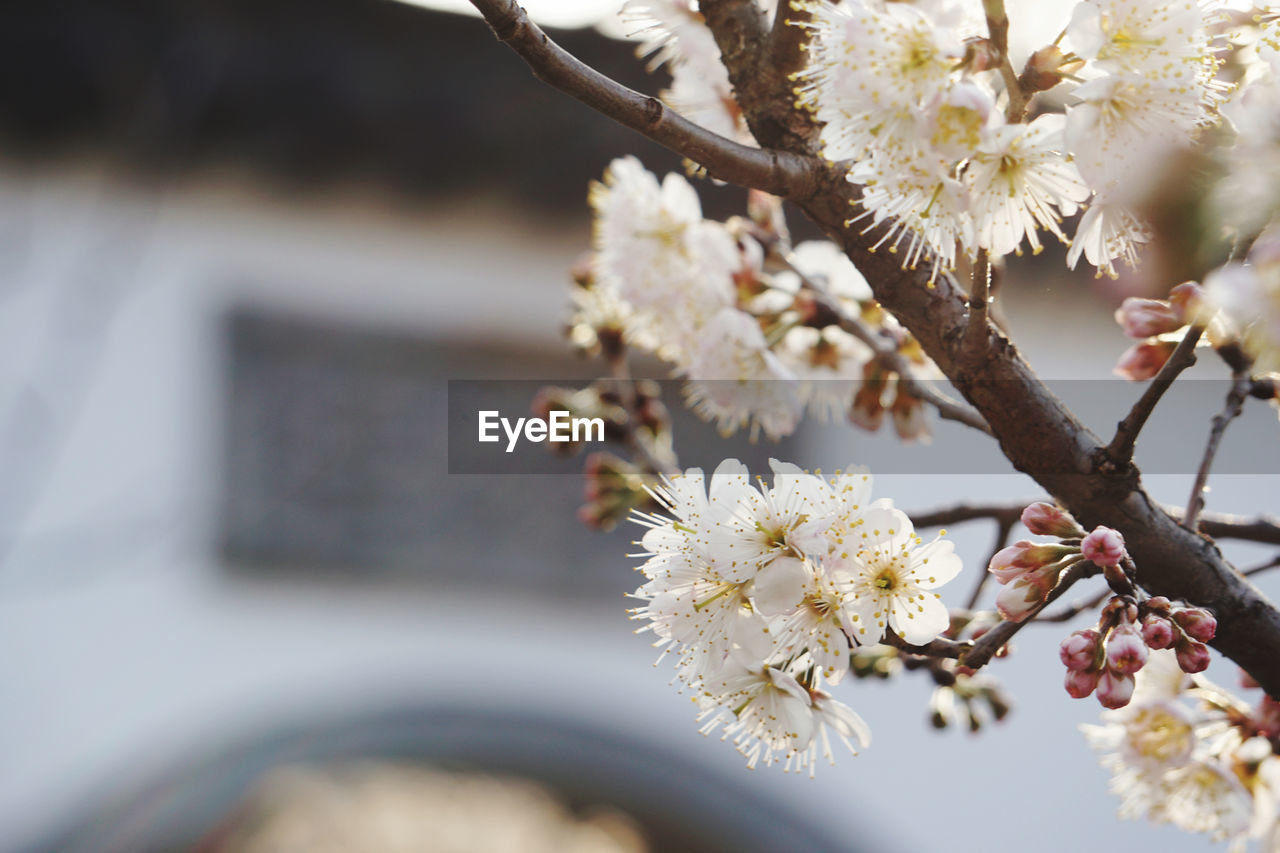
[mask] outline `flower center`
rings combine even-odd
[[[900,580],[895,570],[891,566],[881,570],[876,576],[873,581],[875,588],[886,591],[893,591],[899,586]]]

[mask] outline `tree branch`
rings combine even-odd
[[[830,181],[829,167],[813,157],[786,152],[755,149],[726,139],[681,117],[654,97],[638,93],[597,72],[561,48],[543,32],[514,0],[471,0],[497,36],[528,63],[535,76],[590,107],[702,166],[713,177],[729,183],[752,187],[786,198],[809,197]]]
[[[817,163],[817,125],[812,116],[794,107],[794,94],[775,78],[766,89],[780,93],[773,101],[756,97],[756,89],[745,84],[759,63],[749,56],[722,53],[749,127],[759,141],[779,151],[758,151],[736,145],[669,114],[660,104],[608,80],[565,54],[530,23],[511,0],[472,0],[502,39],[517,50],[546,81],[707,168],[718,179],[755,187],[791,199],[841,247],[868,281],[878,302],[905,326],[963,396],[983,416],[1013,467],[1034,479],[1087,527],[1105,524],[1123,533],[1129,552],[1142,567],[1142,583],[1150,592],[1209,608],[1218,616],[1218,633],[1211,644],[1240,665],[1271,695],[1280,695],[1280,612],[1226,561],[1213,543],[1182,527],[1147,494],[1135,469],[1116,470],[1100,440],[1048,389],[1002,333],[987,323],[987,343],[974,358],[960,346],[968,322],[964,294],[949,273],[930,281],[930,264],[922,261],[917,270],[903,270],[894,254],[873,251],[891,223],[864,230],[845,228],[851,206],[861,197],[861,188],[848,182],[837,165]],[[719,44],[729,36],[707,18]]]
[[[983,666],[1024,627],[1036,618],[1039,613],[1063,594],[1078,580],[1098,574],[1102,571],[1095,565],[1086,560],[1073,565],[1063,573],[1058,583],[1043,603],[1022,622],[1002,621],[976,640],[972,648],[961,657],[959,662],[964,666],[979,670]]]
[[[1124,465],[1131,461],[1137,437],[1156,405],[1181,372],[1197,362],[1194,350],[1204,330],[1204,326],[1192,326],[1184,336],[1171,355],[1134,405],[1131,411],[1118,425],[1117,431],[1106,451],[1114,463]]]
[[[1216,453],[1227,427],[1232,420],[1241,414],[1245,399],[1249,392],[1250,384],[1247,374],[1237,371],[1233,376],[1232,384],[1222,411],[1214,417],[1205,449],[1195,480],[1185,516],[1182,521],[1183,526],[1194,533],[1198,528],[1198,516],[1204,506],[1204,497],[1208,476],[1211,470]]]
[[[1006,118],[1011,124],[1023,121],[1029,99],[1023,89],[1008,53],[1008,38],[1009,22],[1003,0],[982,0],[990,39],[1000,58],[1000,73],[1004,83],[1008,101],[1006,109]]]

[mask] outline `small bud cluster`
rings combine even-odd
[[[1115,313],[1116,322],[1122,327],[1125,335],[1139,341],[1121,356],[1114,370],[1117,375],[1136,381],[1146,380],[1155,376],[1168,360],[1190,324],[1196,320],[1204,301],[1204,291],[1196,282],[1186,282],[1173,288],[1167,300],[1129,297]]]
[[[1057,543],[1038,543],[1028,540],[1019,541],[995,553],[988,569],[1004,587],[996,601],[997,609],[1006,620],[1022,622],[1042,606],[1056,586],[1063,571],[1081,560],[1089,560],[1114,575],[1123,576],[1119,566],[1126,557],[1123,538],[1119,532],[1100,525],[1088,534],[1071,515],[1060,507],[1041,502],[1027,506],[1022,515],[1022,523],[1034,534],[1059,538]]]
[[[1106,603],[1096,627],[1074,632],[1062,641],[1058,653],[1067,670],[1064,687],[1073,698],[1083,698],[1096,692],[1097,699],[1105,708],[1116,709],[1129,705],[1135,685],[1134,675],[1147,664],[1149,650],[1174,649],[1179,668],[1189,674],[1202,672],[1209,664],[1208,648],[1203,644],[1214,637],[1217,621],[1206,610],[1173,603],[1163,597],[1153,597],[1139,603],[1130,595],[1115,595]]]

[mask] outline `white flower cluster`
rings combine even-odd
[[[1262,718],[1250,718],[1251,707],[1200,676],[1185,676],[1171,651],[1153,652],[1147,665],[1138,675],[1133,701],[1123,709],[1103,713],[1103,725],[1082,727],[1089,745],[1102,754],[1102,764],[1112,772],[1111,791],[1121,798],[1120,817],[1173,824],[1187,831],[1208,834],[1214,841],[1231,840],[1239,850],[1249,838],[1266,839],[1264,848],[1273,851],[1280,838],[1277,816],[1280,803],[1280,761],[1266,736],[1252,735],[1231,721],[1254,719],[1253,728],[1273,729],[1275,709],[1264,700]],[[1198,707],[1189,707],[1182,698],[1200,699]]]
[[[811,57],[796,94],[824,125],[822,137],[828,159],[852,161],[848,178],[864,187],[859,217],[867,229],[885,226],[880,244],[903,253],[906,267],[932,255],[934,275],[955,265],[958,253],[974,258],[980,250],[999,257],[1028,246],[1039,252],[1041,229],[1066,242],[1061,220],[1087,206],[1068,259],[1073,267],[1081,253],[1100,270],[1114,274],[1114,259],[1135,260],[1135,244],[1145,239],[1145,228],[1128,206],[1137,199],[1130,193],[1167,153],[1190,144],[1199,129],[1214,122],[1222,90],[1214,78],[1218,64],[1206,28],[1206,12],[1198,0],[1082,0],[1065,30],[1075,53],[1066,54],[1054,46],[1037,53],[1039,72],[1053,83],[1068,79],[1081,81],[1065,114],[1041,114],[1028,124],[996,107],[1003,85],[993,60],[972,49],[985,30],[977,2],[846,0],[838,5],[812,0],[810,10]]]
[[[720,729],[747,758],[749,767],[781,761],[787,769],[806,769],[812,775],[818,756],[833,760],[828,732],[833,732],[852,751],[869,743],[870,733],[862,718],[823,689],[845,678],[854,646],[878,644],[890,630],[910,644],[925,644],[950,627],[949,612],[934,591],[958,574],[962,564],[947,539],[923,543],[908,518],[887,500],[871,501],[871,477],[864,469],[850,468],[828,479],[775,460],[773,485],[753,484],[744,464],[726,459],[708,480],[698,468],[664,480],[653,492],[667,514],[643,514],[635,519],[648,528],[642,540],[646,581],[634,595],[646,603],[632,612],[657,638],[656,645],[677,656],[677,679],[695,694],[704,733]]]
[[[889,411],[901,436],[924,437],[923,404],[886,382],[861,384],[869,372],[880,378],[869,347],[834,323],[820,328],[801,320],[796,305],[805,280],[818,285],[850,315],[864,317],[872,328],[906,344],[910,340],[891,317],[876,308],[865,280],[832,243],[802,243],[787,253],[786,264],[766,271],[765,249],[747,231],[703,218],[697,192],[681,175],[669,174],[660,182],[632,156],[611,162],[601,182],[593,184],[589,197],[596,217],[591,286],[573,291],[578,310],[572,324],[593,329],[611,326],[621,330],[630,346],[656,353],[687,380],[686,393],[693,409],[728,434],[745,427],[775,439],[793,432],[806,408],[817,417],[844,416],[860,392],[864,408],[876,418]],[[937,372],[916,346],[903,349],[925,376]]]

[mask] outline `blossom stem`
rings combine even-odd
[[[1106,449],[1112,461],[1121,466],[1131,462],[1137,437],[1160,399],[1181,373],[1196,362],[1194,350],[1204,330],[1204,326],[1196,325],[1190,327],[1169,358],[1137,401],[1127,416],[1119,423],[1116,434]]]
[[[1193,532],[1198,531],[1198,520],[1205,503],[1204,496],[1208,478],[1215,456],[1227,427],[1232,420],[1241,414],[1250,386],[1249,376],[1241,371],[1236,371],[1222,411],[1214,416],[1205,450],[1198,470],[1182,525]]]
[[[1011,123],[1018,123],[1024,120],[1029,99],[1024,91],[1008,55],[1008,38],[1009,22],[1003,0],[982,0],[990,39],[1000,56],[1000,71],[1005,87],[1008,100],[1006,111],[1006,119]]]
[[[1062,595],[1078,580],[1098,574],[1102,571],[1090,561],[1082,561],[1076,563],[1064,572],[1055,588],[1048,595],[1045,601],[1025,619],[1019,622],[1002,621],[975,641],[972,648],[959,660],[962,665],[975,669],[981,668],[1026,625],[1035,620],[1037,616],[1046,607]]]

